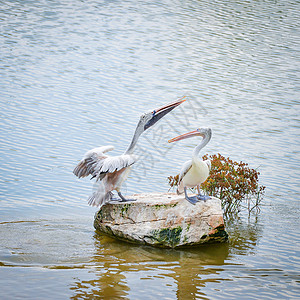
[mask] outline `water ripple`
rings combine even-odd
[[[106,296],[150,299],[153,291],[165,299],[183,298],[188,295],[192,298],[256,298],[296,298],[299,281],[299,138],[299,47],[298,36],[299,14],[298,3],[291,1],[272,2],[178,1],[143,2],[139,1],[58,1],[47,2],[39,1],[1,1],[0,110],[0,199],[1,223],[0,272],[5,272],[2,294],[16,298],[32,295],[30,291],[41,283],[36,295],[43,295],[46,288],[50,298]],[[268,187],[260,216],[254,223],[243,218],[227,224],[231,242],[226,246],[204,248],[196,251],[164,251],[128,246],[105,237],[93,238],[92,226],[94,209],[87,206],[85,201],[94,188],[89,180],[77,180],[71,172],[86,150],[111,143],[117,148],[112,154],[121,154],[126,148],[132,136],[140,114],[184,95],[189,95],[187,101],[141,137],[137,151],[141,158],[123,188],[125,194],[168,190],[167,176],[177,174],[182,163],[189,158],[199,140],[193,139],[173,145],[166,144],[169,138],[200,127],[213,127],[213,138],[202,153],[220,153],[238,161],[245,161],[261,172],[261,183]],[[29,223],[2,223],[27,220]],[[19,289],[15,291],[16,275]],[[76,267],[76,277],[71,269]]]

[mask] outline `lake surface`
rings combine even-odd
[[[299,229],[300,167],[299,143],[300,126],[299,31],[300,1],[167,1],[25,1],[0,1],[1,32],[0,77],[1,148],[0,207],[0,274],[2,299],[86,299],[97,298],[120,299],[297,299],[300,293],[300,233]],[[184,250],[167,250],[127,244],[96,233],[93,227],[95,208],[89,207],[86,201],[93,189],[93,183],[88,179],[79,180],[71,172],[85,152],[93,147],[112,144],[117,148],[111,154],[121,154],[128,146],[140,114],[188,94],[188,100],[140,137],[137,153],[142,157],[124,185],[123,192],[127,196],[133,193],[168,191],[167,177],[178,173],[183,162],[188,159],[198,142],[197,138],[167,145],[167,139],[199,127],[212,127],[213,137],[202,153],[218,153],[247,163],[261,172],[260,183],[267,187],[260,213],[253,213],[249,219],[244,213],[226,223],[230,238],[229,243]]]

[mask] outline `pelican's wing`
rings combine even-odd
[[[104,146],[96,148],[94,148],[86,152],[83,158],[84,159],[88,158],[89,157],[93,154],[97,154],[101,156],[102,155],[107,152],[115,149],[114,146],[110,145],[106,146]]]
[[[190,161],[186,161],[183,165],[180,172],[179,177],[178,183],[180,183],[183,178],[190,169],[192,166],[192,160],[188,160]]]
[[[114,147],[112,146],[105,146],[101,147],[95,148],[86,152],[83,158],[82,159],[75,168],[73,172],[74,174],[80,178],[85,177],[89,175],[95,176],[97,172],[97,170],[102,165],[104,158],[105,160],[108,156],[103,153],[105,153],[109,151],[114,149]]]
[[[204,159],[204,163],[206,163],[210,172],[211,169],[211,160],[209,159],[205,160]]]
[[[184,163],[181,169],[179,176],[177,190],[177,194],[182,194],[184,192],[184,188],[182,180],[189,170],[191,169],[192,165],[192,160],[189,160]]]
[[[124,154],[124,155],[117,156],[113,157],[108,157],[104,159],[100,167],[100,164],[98,170],[96,170],[98,175],[97,176],[97,180],[101,174],[106,173],[112,173],[116,171],[118,171],[135,163],[137,159],[136,157],[137,156]]]

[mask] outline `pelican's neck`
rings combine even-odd
[[[125,152],[125,154],[132,154],[135,146],[136,146],[136,144],[140,136],[144,131],[143,128],[144,128],[142,123],[140,121],[137,126],[134,134],[130,144]]]
[[[199,145],[195,147],[193,154],[193,158],[194,158],[198,157],[200,150],[206,146],[210,140],[211,138],[211,131],[209,131],[204,137],[202,141],[199,144]]]

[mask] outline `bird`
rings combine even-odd
[[[109,145],[95,148],[86,152],[81,160],[74,169],[73,172],[78,178],[86,177],[90,175],[92,180],[94,177],[98,184],[98,188],[88,199],[88,204],[92,206],[101,207],[112,199],[113,195],[112,190],[118,191],[117,192],[121,202],[129,201],[122,195],[121,190],[122,183],[126,180],[129,175],[132,166],[137,160],[137,156],[133,154],[134,149],[141,134],[146,130],[152,126],[164,116],[186,100],[185,95],[184,97],[151,111],[142,114],[140,118],[129,146],[123,154],[118,156],[110,156],[106,154],[109,151],[113,150],[115,146]]]
[[[181,135],[167,141],[170,143],[177,141],[195,136],[200,136],[203,138],[199,144],[195,147],[193,152],[192,159],[187,161],[183,164],[180,172],[178,181],[177,194],[181,194],[184,192],[186,200],[192,204],[196,204],[200,199],[205,201],[211,198],[205,195],[201,195],[200,189],[200,185],[206,180],[209,174],[211,167],[211,160],[202,160],[198,157],[200,150],[206,146],[210,140],[212,135],[212,131],[211,128],[199,128],[195,130]],[[187,188],[192,188],[197,186],[198,195],[192,197],[187,195]]]

